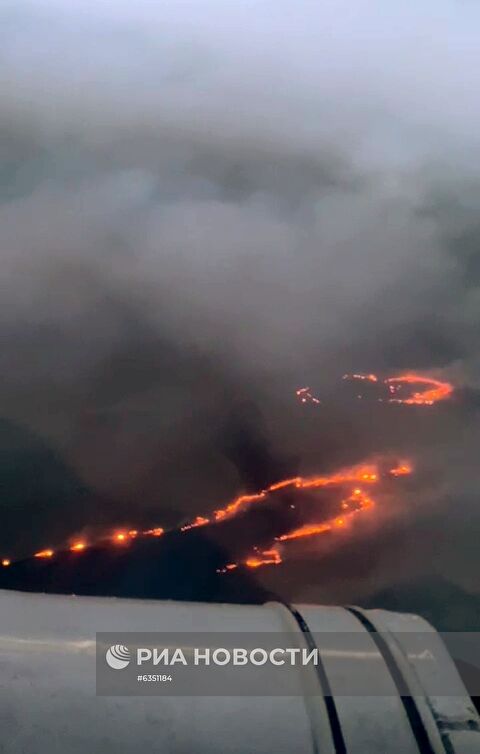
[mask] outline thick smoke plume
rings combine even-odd
[[[238,492],[259,489],[288,474],[319,473],[381,451],[406,451],[415,460],[416,480],[372,534],[353,541],[345,553],[322,553],[323,579],[312,551],[291,575],[289,599],[362,599],[395,580],[440,576],[471,590],[479,590],[475,533],[478,529],[479,294],[478,48],[476,36],[480,13],[475,4],[441,1],[413,9],[373,1],[224,3],[213,0],[157,6],[146,2],[15,1],[0,9],[0,244],[2,263],[0,382],[1,506],[0,547],[7,555],[20,555],[86,529],[116,524],[172,526],[219,506]],[[389,373],[412,369],[431,371],[456,383],[455,400],[432,411],[346,403],[339,380],[345,371]],[[325,399],[318,411],[295,402],[295,389],[308,383]],[[405,565],[405,542],[412,543]]]

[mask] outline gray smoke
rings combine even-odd
[[[287,469],[317,471],[337,462],[360,460],[365,451],[410,448],[419,465],[422,484],[401,503],[422,532],[427,511],[436,510],[430,543],[447,524],[454,504],[457,522],[445,547],[443,573],[471,586],[475,561],[466,534],[479,524],[474,449],[478,436],[480,269],[478,98],[478,7],[444,0],[413,9],[373,1],[225,3],[214,0],[177,4],[42,0],[14,2],[0,9],[0,247],[2,254],[0,413],[10,426],[23,427],[55,451],[69,472],[96,497],[85,509],[86,518],[114,521],[128,512],[132,523],[170,524],[211,509],[263,475],[270,480]],[[394,371],[407,368],[436,369],[473,393],[439,418],[352,415],[340,403],[334,385],[344,371]],[[83,510],[75,495],[38,514],[34,492],[17,508],[8,502],[11,478],[7,477],[1,547],[12,549],[12,540],[43,546],[54,517],[59,536],[79,526]],[[298,411],[292,392],[304,383],[331,395],[331,407],[313,418]],[[389,554],[372,571],[382,585],[403,557]],[[420,551],[412,570],[426,571]],[[25,537],[30,514],[37,527]]]

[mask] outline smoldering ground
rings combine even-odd
[[[277,5],[241,3],[229,8],[212,0],[159,10],[147,5],[63,3],[37,1],[3,5],[1,13],[1,174],[0,245],[2,256],[0,405],[2,417],[2,552],[14,555],[58,542],[86,527],[172,525],[220,506],[242,489],[256,489],[285,474],[323,471],[385,449],[409,452],[417,468],[416,488],[392,504],[416,545],[408,577],[414,580],[433,571],[473,589],[479,560],[469,542],[479,525],[475,449],[478,444],[478,209],[480,202],[476,44],[473,35],[479,12],[472,4],[435,3],[416,10],[386,8],[375,2]],[[461,392],[449,406],[409,411],[352,406],[337,384],[347,370],[387,373],[410,369],[437,370],[457,383]],[[381,511],[374,539],[379,554],[367,577],[358,567],[372,539],[358,540],[342,561],[342,572],[362,597],[404,571],[404,553],[382,544]],[[309,566],[292,573],[291,595],[314,597],[337,599],[339,584]],[[294,402],[294,389],[308,383],[328,399],[319,411],[308,413]],[[444,543],[435,557],[424,557],[440,539]],[[327,547],[322,560],[340,555]]]

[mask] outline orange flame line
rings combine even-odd
[[[373,463],[368,464],[362,463],[329,475],[314,477],[294,477],[276,482],[258,493],[240,495],[224,508],[214,511],[213,519],[205,516],[197,516],[194,521],[181,527],[181,531],[217,522],[240,513],[251,504],[265,500],[270,494],[289,487],[304,490],[343,485],[350,482],[376,484],[379,479],[379,471],[377,465]],[[323,533],[332,529],[345,527],[352,515],[374,505],[373,500],[356,486],[348,498],[342,501],[341,506],[345,513],[333,519],[319,523],[310,523],[276,538],[282,542]],[[256,554],[246,559],[243,564],[251,568],[281,563],[282,559],[278,550],[272,547],[259,555]],[[166,532],[163,528],[157,527],[139,532],[138,530],[118,531],[111,535],[111,540],[116,543],[125,543],[141,534],[143,536],[161,536]],[[394,477],[410,474],[412,470],[411,463],[403,461],[386,473]],[[83,541],[77,541],[68,548],[74,552],[86,550],[89,545]],[[35,558],[50,558],[55,554],[53,549],[45,549],[34,554]],[[222,571],[234,570],[239,564],[233,563],[226,566]],[[10,559],[4,559],[3,565],[10,565]]]
[[[395,403],[407,405],[432,405],[440,401],[446,400],[452,395],[454,388],[452,384],[428,376],[413,372],[409,372],[396,376],[385,378],[382,382],[388,386],[391,396],[387,399],[389,403]],[[404,384],[411,385],[425,385],[426,389],[414,392],[411,396],[402,399],[395,397],[396,392],[401,389]],[[369,381],[375,383],[379,382],[378,376],[374,374],[355,373],[351,374],[348,373],[343,375],[342,380],[350,380]],[[312,394],[309,387],[297,389],[296,393],[297,397],[304,403],[308,400],[313,400],[316,402],[321,402],[316,398],[312,399]],[[363,396],[359,395],[356,397],[360,398]],[[384,399],[380,398],[378,400],[382,401]]]
[[[352,379],[364,381],[378,382],[378,377],[374,374],[353,373],[355,374],[344,374],[342,378],[344,380],[348,380]]]
[[[70,550],[74,552],[78,551],[82,551],[87,547],[86,543],[82,542],[77,542],[70,547]]]
[[[401,385],[401,383],[412,384],[421,384],[428,386],[426,390],[414,392],[411,397],[403,399],[391,397],[388,402],[410,405],[432,405],[437,402],[448,399],[452,395],[454,388],[449,382],[442,382],[433,378],[413,373],[407,373],[402,375],[392,377],[385,380],[385,383],[390,386]]]

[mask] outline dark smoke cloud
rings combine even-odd
[[[44,545],[52,531],[59,538],[82,526],[121,521],[173,524],[216,507],[241,489],[252,489],[288,472],[317,471],[384,449],[409,451],[419,466],[418,488],[402,502],[419,553],[411,573],[423,576],[422,554],[447,526],[450,540],[441,548],[442,574],[472,588],[478,559],[463,542],[480,523],[475,497],[479,485],[474,449],[478,443],[478,401],[464,399],[438,413],[373,411],[343,405],[337,379],[344,371],[391,371],[407,368],[438,369],[474,393],[479,387],[479,211],[478,138],[476,7],[443,1],[414,11],[367,2],[225,4],[213,0],[155,8],[150,3],[45,1],[4,3],[0,12],[0,246],[2,254],[0,397],[2,447],[6,448],[0,546],[8,553]],[[398,575],[402,553],[383,548],[368,579],[355,566],[364,554],[361,543],[345,570],[362,594]],[[330,398],[322,412],[308,415],[292,402],[293,390],[306,383]],[[305,567],[295,581],[295,594],[316,598],[316,577]],[[47,447],[57,461],[47,486],[34,481]],[[18,492],[25,473],[32,479],[28,492]],[[24,451],[17,453],[22,426],[25,432]],[[435,510],[431,531],[423,522]],[[448,525],[454,507],[456,527]]]

